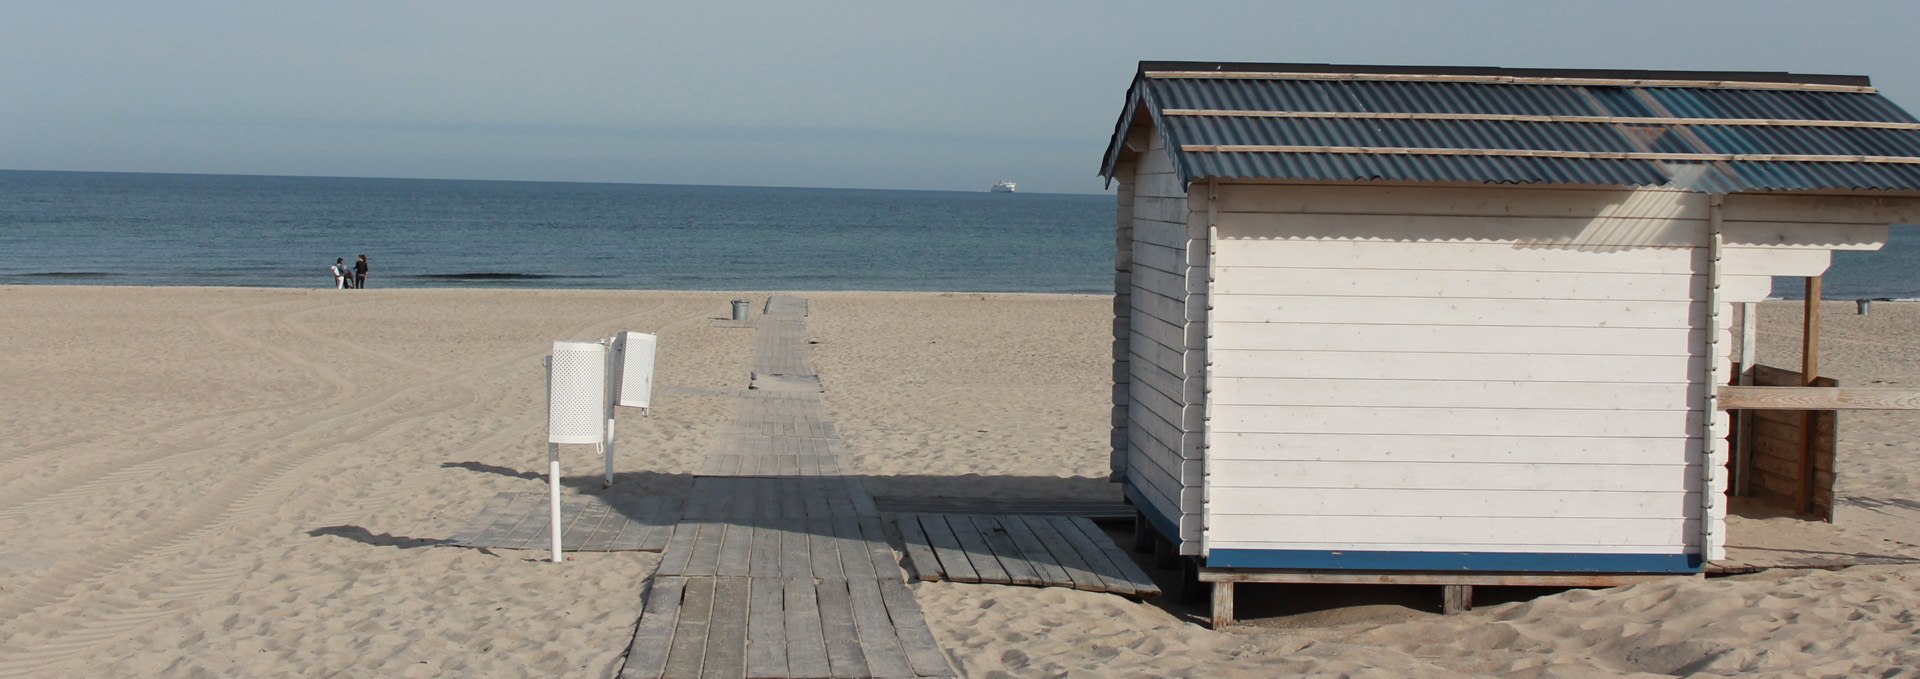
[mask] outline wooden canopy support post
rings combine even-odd
[[[1737,446],[1731,451],[1734,458],[1733,471],[1730,479],[1734,496],[1750,496],[1753,450],[1753,414],[1743,409],[1737,413],[1735,425],[1736,429],[1735,439]],[[1754,366],[1757,361],[1757,303],[1747,302],[1741,305],[1741,338],[1737,384],[1750,387],[1753,383]],[[1721,407],[1725,409],[1723,393]]]
[[[1818,378],[1819,328],[1819,305],[1821,294],[1821,276],[1806,277],[1802,354],[1802,377],[1804,386],[1812,386]],[[1812,514],[1815,486],[1815,446],[1818,439],[1814,434],[1816,419],[1814,410],[1806,410],[1803,415],[1800,431],[1801,455],[1799,460],[1798,511],[1802,514]]]

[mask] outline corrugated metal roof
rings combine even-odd
[[[1137,111],[1148,112],[1186,182],[1206,177],[1341,181],[1480,182],[1672,187],[1707,192],[1848,190],[1920,190],[1920,121],[1855,78],[1764,73],[1745,83],[1738,74],[1663,73],[1661,80],[1566,76],[1547,72],[1502,71],[1493,75],[1420,68],[1402,76],[1378,67],[1343,76],[1335,66],[1308,73],[1265,72],[1244,63],[1231,71],[1150,73],[1144,63],[1110,145],[1102,174],[1111,178]]]

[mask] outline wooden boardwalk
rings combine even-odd
[[[717,437],[644,597],[643,611],[620,676],[627,679],[666,677],[950,677],[954,674],[905,584],[904,574],[884,532],[879,510],[859,479],[844,476],[839,440],[820,400],[819,381],[806,360],[805,300],[775,295],[756,321],[752,385],[743,395],[734,421]]]
[[[567,499],[562,502],[563,546],[564,551],[662,551],[680,514],[680,501],[664,498],[589,497]],[[453,545],[478,548],[544,550],[550,547],[550,500],[547,492],[502,492],[497,494],[465,528],[447,541]]]
[[[1101,529],[1083,517],[904,513],[897,516],[897,525],[916,575],[921,580],[1069,588],[1137,597],[1158,597],[1161,589]]]

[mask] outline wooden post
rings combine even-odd
[[[1819,328],[1820,323],[1819,310],[1822,277],[1815,276],[1806,278],[1805,308],[1803,317],[1802,374],[1803,385],[1812,386],[1818,378]],[[1800,431],[1801,454],[1799,468],[1798,505],[1800,514],[1812,514],[1815,483],[1815,447],[1818,440],[1814,430],[1816,424],[1815,411],[1809,410],[1803,413]]]
[[[1233,599],[1234,591],[1234,582],[1230,581],[1211,582],[1212,592],[1212,606],[1211,611],[1212,629],[1220,630],[1234,623]]]
[[[1459,584],[1461,585],[1443,585],[1443,614],[1452,615],[1464,612],[1472,608],[1472,585]]]
[[[1742,409],[1737,414],[1735,439],[1739,445],[1733,451],[1735,463],[1731,480],[1734,484],[1732,494],[1739,496],[1750,495],[1750,481],[1752,473],[1752,413]],[[1751,386],[1753,381],[1753,367],[1757,361],[1757,303],[1742,303],[1741,343],[1737,381],[1740,386]]]

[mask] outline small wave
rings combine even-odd
[[[52,272],[41,272],[18,274],[18,277],[27,278],[104,278],[124,276],[128,274],[105,272],[78,271],[56,271]]]

